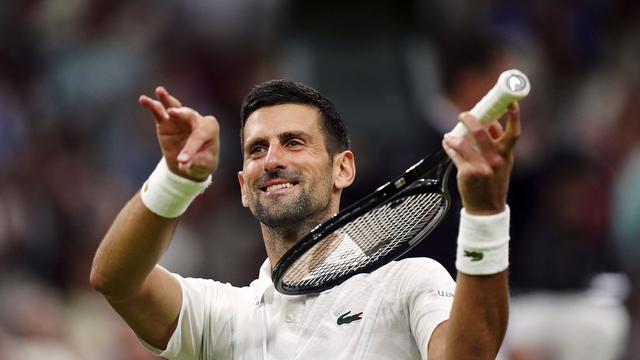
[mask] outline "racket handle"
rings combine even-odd
[[[484,124],[489,124],[498,119],[504,114],[511,103],[520,100],[528,95],[531,88],[529,80],[524,73],[516,69],[512,69],[503,72],[499,77],[496,83],[490,91],[469,111],[471,115],[477,118]],[[456,136],[465,136],[468,131],[466,127],[463,123],[459,122],[449,134]]]

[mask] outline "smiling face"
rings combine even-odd
[[[353,166],[353,156],[349,150],[332,156],[327,151],[325,134],[321,126],[320,113],[312,107],[298,104],[283,104],[259,108],[248,117],[244,127],[243,159],[243,169],[238,175],[241,188],[243,205],[250,208],[255,217],[263,224],[271,228],[282,228],[310,222],[320,223],[338,210],[340,190],[352,182],[355,170],[345,173],[344,164],[346,157],[350,165]]]

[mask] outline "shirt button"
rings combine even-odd
[[[295,320],[295,316],[292,314],[288,314],[285,319],[285,322],[289,323],[294,321]]]

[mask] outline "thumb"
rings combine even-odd
[[[219,126],[217,120],[212,116],[207,116],[205,117],[201,117],[194,128],[177,158],[178,162],[183,166],[188,165],[197,153],[209,147],[214,142],[218,142],[219,132]]]

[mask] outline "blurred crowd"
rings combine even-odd
[[[512,211],[512,261],[513,317],[503,353],[504,359],[640,359],[640,117],[633,107],[640,103],[640,3],[633,0],[563,0],[411,1],[371,0],[366,2],[257,0],[92,0],[0,0],[0,301],[0,359],[151,359],[125,324],[87,283],[94,251],[118,211],[139,188],[160,158],[152,117],[137,104],[139,94],[150,94],[160,84],[200,113],[216,115],[221,127],[221,164],[208,191],[197,199],[186,215],[162,264],[181,275],[211,278],[241,286],[251,282],[265,256],[258,225],[240,202],[236,173],[242,166],[238,133],[240,101],[252,85],[273,78],[287,78],[309,84],[333,100],[350,128],[358,167],[356,183],[345,195],[345,204],[355,201],[439,146],[442,134],[455,126],[457,113],[470,108],[493,84],[501,71],[515,66],[529,75],[533,91],[522,103],[523,135],[518,145],[509,201]],[[432,256],[454,274],[456,225],[460,203],[455,205],[446,222],[407,256]],[[591,355],[578,357],[575,347]]]

